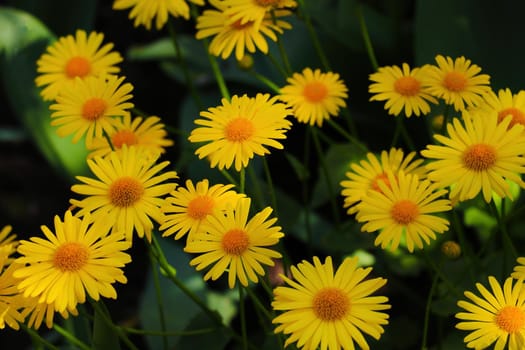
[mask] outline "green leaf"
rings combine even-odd
[[[1,77],[8,100],[16,116],[28,132],[40,150],[55,169],[57,173],[71,181],[75,175],[87,174],[86,157],[87,151],[81,140],[78,144],[72,144],[71,138],[62,138],[57,135],[55,128],[50,125],[50,113],[48,104],[42,100],[34,83],[36,75],[36,62],[47,46],[55,39],[53,35],[39,20],[25,12],[8,8],[0,8],[0,63]]]

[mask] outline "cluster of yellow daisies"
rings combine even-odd
[[[241,183],[211,184],[207,179],[176,184],[177,174],[161,157],[172,143],[159,116],[133,116],[132,85],[119,75],[122,58],[100,33],[79,30],[52,43],[38,61],[36,83],[44,100],[50,101],[51,123],[61,137],[72,137],[72,142],[83,141],[90,152],[87,161],[92,177],[80,176],[70,190],[81,198],[70,199],[71,208],[54,220],[54,228],[42,227],[42,235],[18,241],[8,225],[0,232],[0,326],[18,329],[23,322],[34,328],[53,326],[54,313],[78,315],[77,306],[89,298],[117,298],[114,283],[127,283],[123,267],[133,259],[127,252],[135,236],[154,242],[156,229],[165,237],[186,238],[184,251],[196,255],[189,263],[199,271],[206,270],[204,279],[217,280],[227,271],[229,288],[257,283],[282,255],[277,245],[284,234],[269,206],[255,213],[250,199],[244,192],[243,175],[251,159],[284,147],[281,142],[293,125],[290,117],[315,129],[345,109],[348,89],[337,73],[308,68],[287,74],[287,85],[253,96],[225,96],[218,105],[201,112],[188,139],[199,146],[194,154],[209,161],[209,167],[239,172]],[[524,91],[514,95],[507,89],[492,93],[488,76],[464,57],[454,59],[437,55],[436,64],[410,69],[409,65],[381,67],[370,76],[371,101],[384,101],[389,114],[410,116],[430,114],[430,104],[441,102],[453,106],[457,115],[444,115],[442,133],[434,136],[437,143],[425,147],[419,159],[415,151],[406,154],[398,148],[367,154],[365,159],[349,165],[347,179],[341,182],[344,207],[361,225],[362,231],[378,233],[374,244],[385,249],[421,249],[450,227],[446,214],[458,203],[482,195],[486,203],[496,198],[511,197],[511,182],[525,188],[521,176],[525,171],[525,108]],[[378,340],[388,322],[388,297],[372,295],[386,285],[387,279],[369,276],[372,269],[360,267],[357,257],[346,258],[336,267],[331,258],[311,258],[290,267],[290,273],[281,275],[284,284],[273,289],[272,309],[277,311],[275,332],[287,335],[285,346],[294,343],[301,349],[339,349],[370,348],[364,334]],[[210,38],[209,54],[226,59],[233,54],[238,61],[254,51],[269,52],[267,38],[275,41],[290,26],[285,17],[294,15],[295,0],[212,0],[200,14],[192,5],[204,5],[204,1],[164,0],[114,0],[114,10],[130,9],[129,15],[136,26],[163,28],[169,17],[196,18],[196,39]],[[490,290],[478,283],[479,296],[466,291],[467,301],[460,301],[457,328],[472,332],[464,339],[468,347],[480,349],[495,343],[498,350],[508,343],[510,350],[525,347],[525,258],[520,258],[511,276],[501,284],[493,277],[489,277]]]

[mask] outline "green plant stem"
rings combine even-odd
[[[305,176],[300,179],[302,187],[302,198],[303,202],[305,227],[307,235],[307,239],[309,252],[308,252],[310,256],[313,251],[313,235],[311,222],[310,218],[311,208],[311,204],[309,196],[310,191],[310,187],[308,181],[308,176]],[[311,133],[307,131],[304,140],[304,148],[303,146],[304,154],[303,163],[305,168],[308,169],[310,162]]]
[[[55,346],[46,340],[47,339],[42,338],[38,332],[22,323],[20,325],[23,330],[30,336],[33,342],[33,345],[35,350],[42,349],[45,347],[52,350],[59,350],[59,348]]]
[[[466,239],[462,224],[460,221],[456,210],[452,209],[451,213],[452,217],[452,224],[457,235],[459,243],[461,247],[467,262],[468,267],[476,266],[475,262],[475,258],[472,253],[467,243],[467,239]],[[476,279],[474,273],[470,267],[468,270],[472,283],[476,283]]]
[[[375,54],[371,41],[362,9],[361,5],[357,7],[357,14],[364,43],[366,51],[374,71],[377,71],[379,66]]]
[[[434,262],[432,258],[428,256],[426,251],[423,251],[423,256],[428,265],[432,268],[438,277],[446,284],[450,291],[451,291],[459,298],[463,297],[462,296],[462,295],[457,289],[454,283],[453,284],[441,270],[439,265],[438,267]]]
[[[265,205],[264,206],[264,201],[263,194],[260,183],[258,179],[253,166],[249,165],[247,168],[248,175],[250,179],[250,181],[253,185],[254,198],[257,202],[257,204],[258,208],[262,209]],[[263,159],[265,159],[264,156]]]
[[[433,278],[430,290],[428,295],[426,304],[425,308],[425,312],[423,330],[421,350],[427,350],[427,345],[428,329],[430,316],[431,306],[435,289],[439,280],[439,275],[436,273]],[[441,261],[439,265],[438,264],[438,269],[440,269],[441,265]]]
[[[169,32],[175,52],[176,59],[180,66],[184,74],[185,82],[196,105],[199,110],[203,110],[203,104],[201,98],[196,89],[191,76],[190,75],[190,71],[188,67],[187,63],[183,55],[179,44],[174,26],[172,20],[168,20],[168,28]]]
[[[222,72],[219,67],[216,57],[212,55],[209,51],[209,44],[207,39],[203,39],[202,41],[206,51],[212,70],[220,91],[223,98],[227,99],[229,101],[231,97],[223,76]]]
[[[129,327],[120,327],[125,332],[131,334],[145,335],[152,336],[160,336],[164,337],[169,336],[191,336],[211,333],[217,330],[217,328],[209,328],[197,329],[186,331],[174,331],[168,332],[149,330],[137,329]]]
[[[310,127],[309,130],[311,131],[312,137],[321,166],[321,169],[325,178],[327,188],[330,199],[333,214],[336,226],[338,227],[340,223],[339,208],[336,201],[336,195],[334,190],[332,184],[330,173],[325,160],[324,155],[319,139],[316,127]]]
[[[263,157],[263,167],[266,178],[267,183],[269,187],[269,192],[271,197],[271,201],[274,215],[278,217],[278,211],[277,200],[275,192],[275,190],[271,173],[266,157]]]
[[[239,187],[239,185],[238,181],[234,179],[232,175],[229,173],[228,173],[226,169],[221,169],[220,171],[221,173],[228,181],[230,183],[237,187]]]
[[[239,192],[241,193],[245,193],[245,187],[246,175],[246,171],[244,167],[242,167],[239,173]]]
[[[404,117],[402,116],[397,116],[396,119],[396,127],[393,138],[391,147],[397,146],[396,145],[398,141],[400,135],[403,139],[408,148],[412,151],[416,150],[412,140],[407,131],[404,122]]]
[[[70,332],[56,324],[54,324],[53,327],[54,330],[61,335],[71,344],[77,347],[82,350],[90,350],[91,348],[80,340],[71,334]]]
[[[248,348],[247,343],[248,345],[247,339],[246,318],[244,304],[244,286],[242,286],[239,282],[238,286],[239,298],[239,311],[241,327],[242,345],[243,350],[247,350]]]
[[[286,72],[285,68],[282,67],[277,60],[272,54],[270,51],[267,55],[267,56],[270,61],[283,77],[284,78],[286,79],[288,76],[287,72]]]
[[[250,288],[246,288],[246,290],[248,294],[252,300],[257,309],[259,309],[270,322],[274,319],[272,313],[268,311],[268,310],[259,299],[255,293]]]
[[[357,147],[364,152],[368,152],[368,149],[357,139],[348,133],[332,119],[328,119],[326,122],[336,131],[346,138],[349,142]]]
[[[153,253],[159,264],[165,273],[165,276],[169,279],[183,292],[194,302],[202,309],[207,316],[219,326],[224,327],[222,320],[219,314],[212,310],[192,291],[185,286],[176,276],[174,268],[170,265],[165,257],[163,252],[155,236],[153,234],[152,237]]]
[[[251,68],[248,72],[256,79],[268,87],[272,92],[276,94],[280,94],[280,87],[272,81],[263,75],[259,73],[252,69]]]
[[[167,328],[166,326],[166,322],[164,310],[164,306],[162,294],[162,290],[160,284],[159,273],[157,269],[157,261],[154,257],[150,247],[152,246],[148,245],[149,249],[149,253],[151,264],[152,271],[155,290],[161,329],[162,332],[166,332]],[[168,340],[164,335],[163,340],[163,346],[164,350],[168,350]]]
[[[103,300],[93,301],[92,300],[91,304],[95,310],[96,313],[97,311],[102,318],[106,325],[111,328],[128,348],[134,350],[139,350],[131,341],[121,327],[118,326],[113,323],[109,315],[108,311],[102,301]]]
[[[493,215],[496,219],[498,228],[501,233],[503,250],[504,257],[503,262],[503,275],[507,275],[508,270],[511,269],[509,261],[510,258],[513,263],[517,259],[519,255],[508,233],[506,225],[502,217],[502,213],[499,212],[493,200],[489,203],[489,207]]]
[[[301,14],[304,19],[305,24],[309,35],[315,50],[322,64],[323,68],[327,71],[331,71],[330,65],[326,55],[325,54],[320,41],[318,37],[317,33],[313,26],[311,18],[306,8],[304,0],[298,0],[299,5],[301,10]]]

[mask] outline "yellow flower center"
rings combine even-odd
[[[254,126],[252,122],[245,118],[239,117],[234,119],[227,124],[225,128],[225,137],[228,141],[235,142],[243,142],[250,138],[254,133]]]
[[[324,321],[336,321],[345,317],[349,311],[350,307],[350,301],[347,295],[339,288],[327,287],[318,291],[313,298],[313,312],[318,318]]]
[[[403,76],[405,77],[401,77],[395,81],[394,86],[395,91],[400,94],[404,96],[413,96],[417,95],[420,91],[420,82],[414,78],[410,76]]]
[[[68,77],[72,79],[78,76],[78,77],[82,78],[89,74],[91,70],[91,65],[89,60],[83,57],[79,56],[75,56],[67,61],[65,69],[65,73]]]
[[[133,131],[129,130],[121,130],[112,135],[111,139],[113,144],[115,148],[121,148],[124,144],[128,146],[133,145],[138,143],[138,138]]]
[[[212,197],[206,195],[202,195],[195,198],[190,201],[187,208],[187,213],[190,218],[197,220],[201,220],[207,217],[207,215],[212,214],[214,206],[214,201]]]
[[[249,246],[249,238],[247,234],[244,230],[240,229],[232,229],[225,233],[222,239],[222,247],[225,252],[230,255],[234,255],[239,256],[245,252]]]
[[[131,206],[135,203],[140,200],[144,192],[144,187],[139,181],[134,178],[130,177],[121,177],[112,183],[109,189],[109,197],[112,204],[118,207],[127,207]]]
[[[416,219],[419,214],[419,210],[417,204],[412,201],[408,200],[401,200],[396,202],[391,209],[390,213],[393,220],[399,224],[406,225],[412,222]]]
[[[468,81],[466,76],[462,73],[454,71],[451,71],[446,74],[444,78],[443,83],[444,87],[449,90],[454,92],[458,92],[463,90],[466,88],[467,84]]]
[[[478,172],[485,171],[493,166],[496,162],[497,158],[495,149],[491,145],[481,144],[471,145],[464,153],[463,156],[463,162],[466,168]]]
[[[69,242],[61,245],[55,252],[53,258],[53,265],[57,268],[63,272],[74,272],[79,270],[84,267],[87,262],[89,257],[89,253],[86,246],[82,244],[75,242]]]
[[[325,99],[328,94],[328,90],[325,84],[322,83],[317,81],[316,81],[306,84],[303,90],[303,95],[308,101],[313,103],[317,103]]]
[[[391,188],[391,184],[388,177],[386,173],[383,172],[383,173],[376,175],[371,184],[371,188],[376,191],[382,193],[382,191],[378,183],[381,182],[382,182],[389,188]]]
[[[510,107],[503,110],[498,113],[498,122],[500,122],[504,120],[508,115],[512,115],[512,119],[509,125],[510,128],[516,124],[520,124],[525,125],[525,113],[524,113],[520,110],[514,107]]]
[[[525,324],[525,315],[524,311],[519,308],[515,306],[505,306],[500,310],[496,316],[495,322],[499,328],[509,333],[513,333],[517,332],[523,328]]]
[[[106,101],[100,98],[95,97],[88,100],[83,104],[82,109],[82,117],[90,121],[95,121],[104,115],[105,111],[106,111],[107,105]]]

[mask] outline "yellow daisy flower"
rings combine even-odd
[[[12,274],[21,266],[15,263],[12,263],[6,268],[0,273],[0,329],[4,329],[6,325],[15,330],[20,328],[19,324],[24,321],[24,315],[19,311],[24,305],[25,299],[19,291],[17,286],[19,282]]]
[[[254,22],[257,27],[265,17],[270,13],[279,9],[289,8],[294,8],[298,5],[295,0],[224,0],[224,13],[230,18],[230,22],[238,22],[242,25],[248,22]]]
[[[510,128],[511,116],[499,123],[496,112],[483,116],[478,113],[470,113],[464,110],[462,122],[457,118],[447,125],[448,136],[434,135],[435,139],[443,145],[429,145],[420,153],[425,157],[432,160],[426,166],[429,171],[428,178],[436,182],[442,187],[451,186],[450,197],[462,201],[474,198],[481,191],[486,202],[491,202],[493,191],[499,196],[513,198],[506,180],[514,181],[524,187],[520,174],[525,174],[525,159],[522,154],[525,147],[525,138],[524,127],[518,124]]]
[[[486,74],[480,74],[481,68],[462,56],[454,60],[450,57],[444,57],[438,54],[435,58],[438,66],[430,65],[425,79],[423,85],[430,94],[443,99],[448,105],[454,105],[455,111],[461,111],[467,107],[474,107],[480,104],[483,100],[483,95],[491,91],[490,85],[490,76]]]
[[[157,31],[164,27],[170,15],[174,17],[181,17],[188,20],[190,16],[190,8],[185,0],[115,0],[113,3],[113,10],[122,10],[131,9],[129,15],[129,19],[134,19],[134,26],[137,27],[142,25],[149,31],[154,20]],[[204,0],[189,0],[193,3],[199,5],[204,5]]]
[[[348,96],[346,87],[343,81],[339,78],[339,74],[330,72],[322,73],[320,69],[313,70],[310,68],[306,68],[300,73],[294,73],[293,76],[287,79],[288,84],[280,89],[279,99],[289,105],[292,109],[297,120],[302,123],[307,123],[311,125],[317,124],[320,128],[325,120],[333,116],[337,116],[340,108],[346,106],[345,100]]]
[[[46,239],[39,237],[31,237],[29,241],[22,240],[18,248],[18,252],[21,256],[14,261],[23,266],[14,271],[13,276],[22,280],[18,284],[18,288],[23,292],[25,297],[39,297],[38,302],[55,303],[55,311],[62,312],[74,309],[78,303],[85,303],[86,293],[95,300],[99,300],[100,296],[116,299],[117,295],[112,284],[116,282],[126,283],[127,281],[121,268],[131,261],[131,257],[123,251],[130,247],[129,242],[121,241],[122,235],[106,235],[113,224],[111,220],[101,219],[92,221],[89,214],[80,219],[66,211],[63,222],[58,215],[54,218],[55,233],[46,226],[41,227]]]
[[[278,37],[275,33],[282,34],[284,29],[291,29],[291,25],[279,18],[292,14],[286,10],[278,10],[273,13],[273,17],[269,13],[264,17],[259,25],[253,21],[248,21],[241,24],[240,21],[231,21],[231,17],[224,12],[229,8],[225,1],[209,0],[210,4],[216,9],[206,9],[197,19],[196,30],[197,28],[196,39],[201,39],[213,36],[209,46],[209,52],[213,55],[227,59],[235,49],[235,56],[238,61],[242,60],[246,52],[254,53],[257,49],[267,55],[269,48],[265,36],[276,42]]]
[[[230,190],[235,186],[231,184],[224,185],[218,184],[210,187],[207,179],[197,182],[195,186],[191,180],[186,180],[186,187],[179,187],[165,199],[166,204],[162,209],[164,216],[160,230],[165,232],[161,235],[164,237],[176,234],[174,238],[177,240],[188,234],[188,241],[193,241],[200,231],[201,225],[206,222],[208,217],[213,214],[216,210],[223,211],[227,205],[235,206],[237,201],[245,195]]]
[[[381,191],[369,191],[358,206],[356,220],[364,224],[360,230],[370,232],[380,231],[373,244],[384,249],[389,248],[394,251],[404,238],[408,251],[412,252],[415,247],[423,249],[423,241],[428,245],[431,239],[436,239],[435,233],[442,233],[448,230],[449,221],[435,214],[451,210],[451,202],[447,199],[438,199],[448,192],[442,189],[438,190],[438,186],[428,180],[420,181],[417,175],[409,174],[399,171],[395,177],[392,172],[388,172],[388,185],[384,182],[378,182]]]
[[[230,288],[234,288],[237,280],[244,286],[248,286],[248,280],[257,283],[258,279],[257,275],[263,276],[266,272],[261,265],[274,266],[274,258],[280,258],[281,254],[274,250],[266,248],[277,244],[280,238],[284,236],[279,226],[273,226],[277,220],[276,218],[268,219],[273,210],[269,206],[248,219],[251,200],[247,198],[240,198],[235,207],[229,206],[222,212],[218,211],[207,219],[207,222],[202,224],[202,234],[199,234],[198,239],[186,242],[185,252],[201,254],[190,261],[190,266],[196,266],[197,272],[213,264],[204,277],[204,280],[217,280],[224,272],[228,270],[228,283]]]
[[[388,110],[388,114],[398,116],[404,109],[404,113],[408,118],[413,114],[417,116],[428,114],[431,110],[429,102],[436,104],[437,100],[429,93],[428,89],[422,85],[428,66],[411,69],[407,63],[403,63],[401,68],[397,66],[392,66],[380,67],[377,72],[370,74],[369,79],[373,82],[369,87],[368,91],[373,94],[369,101],[386,101],[384,109]]]
[[[503,121],[509,114],[512,118],[509,126],[511,127],[516,124],[520,124],[525,126],[525,90],[521,90],[514,95],[508,87],[507,89],[499,89],[497,96],[492,90],[484,96],[484,103],[479,106],[480,113],[486,113],[497,112],[498,116],[498,122]]]
[[[151,218],[159,224],[162,218],[161,206],[165,203],[163,197],[175,189],[177,184],[165,181],[178,178],[175,171],[160,172],[170,164],[167,160],[156,165],[157,157],[153,157],[145,150],[141,148],[124,146],[120,152],[113,152],[104,158],[98,157],[88,160],[88,165],[97,179],[81,176],[76,177],[84,184],[76,184],[71,187],[71,191],[88,197],[81,200],[70,199],[71,204],[81,209],[77,212],[77,216],[84,216],[90,212],[95,221],[108,217],[113,224],[113,231],[122,232],[128,241],[132,241],[134,231],[141,238],[145,235],[148,241],[151,241],[151,235],[154,225]]]
[[[517,260],[518,265],[514,267],[512,274],[511,272],[511,277],[518,279],[525,280],[525,257],[518,257]]]
[[[56,111],[51,114],[51,125],[58,126],[57,132],[59,136],[63,137],[74,134],[72,142],[76,143],[81,137],[86,136],[86,146],[91,147],[94,138],[103,137],[103,133],[113,131],[114,116],[124,116],[128,114],[127,110],[133,107],[133,103],[127,101],[133,97],[130,93],[134,87],[129,83],[122,84],[124,77],[108,76],[110,77],[90,77],[83,80],[77,79],[77,84],[61,92],[56,98],[56,103],[50,106],[51,110]]]
[[[16,251],[16,249],[18,242],[15,234],[11,234],[12,226],[6,224],[0,231],[0,274],[2,271],[3,267],[11,263],[13,259],[9,257]]]
[[[127,114],[121,119],[116,119],[113,124],[114,130],[107,132],[107,137],[95,138],[92,145],[89,148],[90,152],[88,157],[93,158],[98,156],[105,157],[114,150],[119,151],[125,143],[128,147],[133,145],[144,148],[153,154],[165,154],[165,148],[173,145],[173,140],[167,139],[167,132],[164,127],[165,127],[160,118],[156,116],[152,116],[145,118],[139,116],[132,119],[131,115]],[[108,138],[112,144],[109,144]]]
[[[291,272],[293,279],[280,275],[288,286],[280,286],[274,289],[274,300],[271,305],[275,311],[285,311],[273,319],[272,323],[279,324],[275,329],[275,333],[281,332],[290,336],[286,339],[285,347],[292,343],[297,342],[296,346],[301,349],[355,349],[355,344],[362,349],[370,349],[363,333],[377,340],[384,331],[383,326],[388,324],[389,315],[380,311],[390,309],[388,298],[384,296],[370,296],[386,284],[387,280],[383,278],[367,278],[371,271],[372,267],[362,268],[358,267],[358,257],[346,258],[336,270],[335,274],[331,257],[327,257],[324,264],[315,256],[312,263],[304,260],[296,266],[291,266]]]
[[[54,100],[61,91],[66,91],[74,84],[77,77],[83,79],[92,76],[96,77],[100,76],[118,74],[121,69],[117,66],[123,59],[118,52],[111,51],[114,45],[112,43],[108,43],[102,46],[104,36],[102,33],[92,32],[88,35],[84,30],[77,30],[75,36],[71,35],[61,37],[54,43],[46,48],[46,52],[37,60],[37,69],[38,75],[35,80],[37,87],[44,87],[40,94],[44,100]]]
[[[456,304],[466,311],[458,313],[454,316],[461,321],[456,324],[456,328],[462,330],[471,332],[464,339],[467,348],[486,349],[494,343],[494,349],[520,350],[525,348],[525,288],[522,280],[515,281],[510,277],[506,279],[502,287],[495,277],[491,276],[488,279],[491,291],[480,283],[475,283],[480,295],[480,297],[469,291],[464,292],[469,301],[461,300]]]
[[[24,316],[26,325],[31,328],[35,329],[39,329],[43,321],[47,328],[52,328],[55,314],[57,312],[56,309],[55,303],[38,302],[39,298],[35,297],[33,298],[26,298],[28,301],[28,305],[24,307],[21,313]],[[58,312],[62,317],[64,319],[68,319],[70,314],[74,316],[78,316],[78,312],[76,307],[71,308],[68,306],[65,310]]]
[[[425,175],[425,169],[422,165],[424,159],[414,159],[416,152],[411,152],[405,156],[402,149],[391,148],[387,153],[386,149],[382,151],[379,158],[373,153],[369,152],[365,158],[358,163],[351,163],[349,167],[351,171],[345,173],[347,180],[340,181],[340,185],[343,187],[341,194],[344,198],[344,207],[347,208],[347,214],[354,214],[357,210],[356,205],[360,202],[370,189],[381,191],[378,182],[384,182],[390,187],[387,171],[390,171],[395,174],[399,171],[403,171],[407,173],[417,174],[421,180]]]
[[[190,142],[206,142],[206,144],[198,148],[195,153],[200,159],[208,157],[211,163],[211,167],[228,168],[235,162],[235,169],[239,171],[248,165],[249,160],[256,154],[261,156],[270,153],[267,146],[282,150],[283,145],[276,140],[286,138],[285,133],[291,126],[291,122],[286,119],[289,113],[285,104],[277,102],[277,97],[272,97],[268,94],[257,94],[255,98],[251,98],[245,95],[239,97],[235,94],[230,101],[222,99],[222,106],[214,107],[200,113],[201,119],[196,119],[195,124],[202,126],[193,130],[188,138]]]

